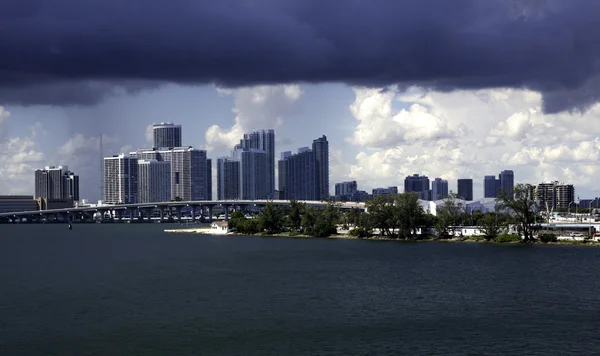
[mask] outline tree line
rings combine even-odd
[[[291,201],[289,206],[276,206],[269,203],[254,217],[248,218],[240,211],[233,212],[230,217],[229,226],[244,234],[254,234],[258,233],[271,234],[307,235],[317,237],[326,237],[337,233],[337,226],[342,226],[352,235],[363,238],[368,238],[377,235],[395,239],[416,240],[432,236],[442,239],[455,237],[455,227],[468,226],[477,226],[485,240],[492,240],[507,232],[509,224],[515,226],[525,242],[533,241],[539,208],[528,192],[531,187],[519,183],[508,195],[503,193],[498,197],[495,211],[483,213],[479,211],[467,212],[466,208],[456,194],[451,193],[445,200],[443,205],[437,206],[435,214],[425,209],[419,202],[418,195],[414,193],[404,193],[388,196],[378,196],[366,203],[366,213],[356,208],[341,212],[339,203],[330,201],[322,208],[311,207],[296,201]]]

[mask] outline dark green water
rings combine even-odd
[[[600,355],[600,248],[572,246],[507,246],[476,244],[426,243],[413,244],[371,241],[177,235],[163,233],[164,225],[75,225],[71,232],[62,225],[0,225],[0,355],[436,355]]]

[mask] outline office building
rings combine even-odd
[[[497,191],[500,186],[500,182],[497,180],[495,176],[492,175],[488,175],[484,177],[484,198],[496,198],[497,196]]]
[[[299,148],[296,154],[289,152],[283,152],[278,163],[279,175],[279,190],[281,199],[310,200],[324,200],[329,198],[329,160],[328,143],[325,135],[319,138],[312,141],[312,148],[306,147]],[[353,189],[349,187],[352,183],[347,182],[348,189]],[[356,190],[356,182],[354,182],[354,190]]]
[[[267,189],[267,199],[273,199],[275,195],[275,135],[274,130],[270,129],[268,130],[258,130],[245,134],[239,145],[236,146],[235,150],[242,150],[246,149],[263,150],[265,153],[265,167],[263,171],[265,172],[262,178],[265,182]]]
[[[448,196],[448,181],[440,178],[435,178],[431,183],[432,198],[431,199],[435,201],[435,200],[446,199]]]
[[[217,159],[217,200],[231,200],[240,199],[241,195],[240,189],[241,187],[240,181],[241,177],[240,170],[241,168],[239,159],[230,157],[222,157]]]
[[[462,199],[466,201],[472,201],[473,199],[473,180],[471,179],[458,179],[457,184],[457,194],[459,199]]]
[[[239,151],[240,161],[240,191],[241,199],[248,200],[270,199],[269,188],[269,180],[265,179],[268,173],[267,170],[267,156],[265,151],[261,149],[245,148]]]
[[[209,181],[208,166],[208,159],[205,150],[196,149],[191,146],[184,146],[165,149],[141,149],[134,153],[129,153],[130,158],[136,157],[141,160],[147,160],[166,161],[171,163],[171,200],[182,200],[186,201],[195,200],[209,200],[210,195],[208,190],[212,188],[212,176]]]
[[[389,196],[398,195],[398,187],[394,186],[386,188],[376,188],[372,189],[372,195],[373,197],[382,196]]]
[[[286,151],[281,153],[280,159],[278,162],[278,194],[277,196],[279,200],[286,200],[287,180],[287,176],[286,172],[287,166],[287,161],[286,159],[292,156],[292,151]]]
[[[511,170],[503,170],[499,175],[500,190],[504,192],[505,195],[510,196],[512,195],[512,191],[514,188],[514,172]],[[498,196],[499,192],[497,192]]]
[[[280,198],[286,200],[319,200],[321,192],[319,185],[319,177],[318,166],[314,152],[307,147],[302,147],[295,155],[290,152],[285,152],[281,155],[283,159],[279,162],[279,166],[280,184],[283,184],[283,188],[280,192]]]
[[[33,196],[21,195],[0,195],[0,213],[32,211],[38,210],[38,206]]]
[[[170,123],[162,123],[158,124],[153,124],[153,149],[167,148],[182,147],[182,129],[181,125],[177,125]]]
[[[314,153],[317,166],[319,196],[319,200],[325,200],[329,198],[329,148],[327,139],[325,135],[319,138],[314,140],[312,146],[312,150]]]
[[[335,184],[335,196],[337,197],[350,195],[358,190],[357,186],[357,182],[354,180],[355,181],[350,181],[346,182],[338,183]]]
[[[166,161],[148,160],[138,160],[138,203],[167,202],[171,200],[171,163]]]
[[[79,200],[79,177],[72,172],[69,171],[68,166],[47,166],[43,169],[39,169],[35,170],[35,198],[40,198],[54,200],[70,200],[75,201]]]
[[[124,204],[137,203],[138,189],[138,162],[137,158],[131,157],[129,155],[122,154],[104,158],[103,167],[104,177],[104,202],[110,204]]]
[[[207,184],[205,200],[211,200],[213,199],[213,195],[212,188],[213,190],[212,179],[212,159],[207,158],[206,161],[207,168],[206,175],[206,186]]]
[[[538,201],[540,206],[540,209],[549,211],[558,209],[565,210],[575,205],[575,189],[573,185],[561,183],[556,181],[550,182],[539,183],[535,188],[534,195],[534,199]]]
[[[412,174],[414,175],[405,177],[404,184],[404,192],[412,193],[416,193],[419,195],[419,199],[426,200],[431,200],[431,196],[430,183],[428,176],[421,176],[417,174]]]

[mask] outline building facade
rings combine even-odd
[[[336,197],[350,195],[358,190],[357,183],[355,180],[354,181],[350,181],[338,183],[335,184],[335,195]]]
[[[514,188],[514,171],[512,170],[503,170],[499,175],[500,187],[501,191],[503,191],[505,195],[510,196],[512,195],[512,192]],[[498,191],[497,194],[499,193]]]
[[[158,149],[163,148],[167,148],[182,147],[182,129],[181,125],[177,125],[170,123],[162,123],[158,124],[153,124],[153,148]]]
[[[269,180],[266,179],[267,173],[267,165],[266,152],[261,149],[244,148],[239,152],[240,158],[240,193],[241,199],[248,200],[265,199],[269,199]]]
[[[404,182],[404,192],[408,192],[417,193],[420,199],[425,200],[431,200],[430,179],[426,176],[421,176],[417,174],[413,174],[412,176],[406,176]]]
[[[240,199],[241,195],[240,190],[241,185],[240,180],[241,176],[240,171],[240,159],[229,157],[222,157],[217,159],[217,200],[231,200]]]
[[[275,133],[273,129],[269,129],[267,130],[259,130],[244,134],[243,138],[240,142],[239,148],[246,149],[263,150],[265,153],[265,166],[263,179],[266,181],[268,199],[273,199],[275,196]]]
[[[281,178],[279,182],[284,182],[283,199],[288,200],[319,200],[320,195],[318,166],[316,161],[316,157],[313,151],[306,147],[298,150],[298,153],[294,154],[287,152],[284,153],[285,158],[279,162],[279,167],[284,170],[278,172]]]
[[[330,190],[329,181],[329,147],[327,138],[324,134],[323,136],[314,140],[313,139],[312,150],[314,152],[317,168],[318,178],[319,200],[325,200],[329,198],[329,188]]]
[[[471,179],[458,179],[457,184],[457,194],[459,198],[464,200],[467,201],[472,201],[473,199],[473,180]]]
[[[432,200],[436,200],[445,199],[448,197],[449,190],[448,189],[448,181],[440,178],[436,178],[431,182]]]
[[[488,176],[484,176],[484,198],[493,198],[497,197],[497,188],[499,187],[500,183],[496,178],[495,176],[491,175],[486,175]]]
[[[170,162],[153,160],[138,160],[138,203],[167,202],[171,200],[171,166]]]
[[[123,154],[104,158],[103,167],[104,177],[104,202],[110,204],[124,204],[137,203],[138,193],[138,169],[137,158]]]
[[[40,198],[60,200],[66,200],[79,201],[79,176],[69,171],[68,166],[47,166],[43,169],[39,169],[35,170],[35,198]]]
[[[38,210],[38,206],[33,196],[21,195],[0,195],[0,213],[32,211]]]

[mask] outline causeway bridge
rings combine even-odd
[[[58,209],[12,212],[0,213],[0,223],[10,223],[23,222],[36,223],[56,221],[73,222],[95,221],[94,217],[99,215],[99,219],[109,222],[116,222],[126,220],[133,222],[152,221],[156,214],[159,221],[168,220],[181,221],[184,213],[188,214],[193,222],[198,218],[205,217],[212,222],[214,209],[223,211],[225,220],[228,220],[230,210],[248,211],[263,208],[268,203],[278,206],[290,206],[290,200],[204,200],[202,201],[178,201],[166,202],[88,206]],[[345,202],[336,202],[340,209],[356,209],[365,210],[365,203]],[[321,208],[327,206],[328,201],[305,201],[299,200],[298,202],[312,207]]]

